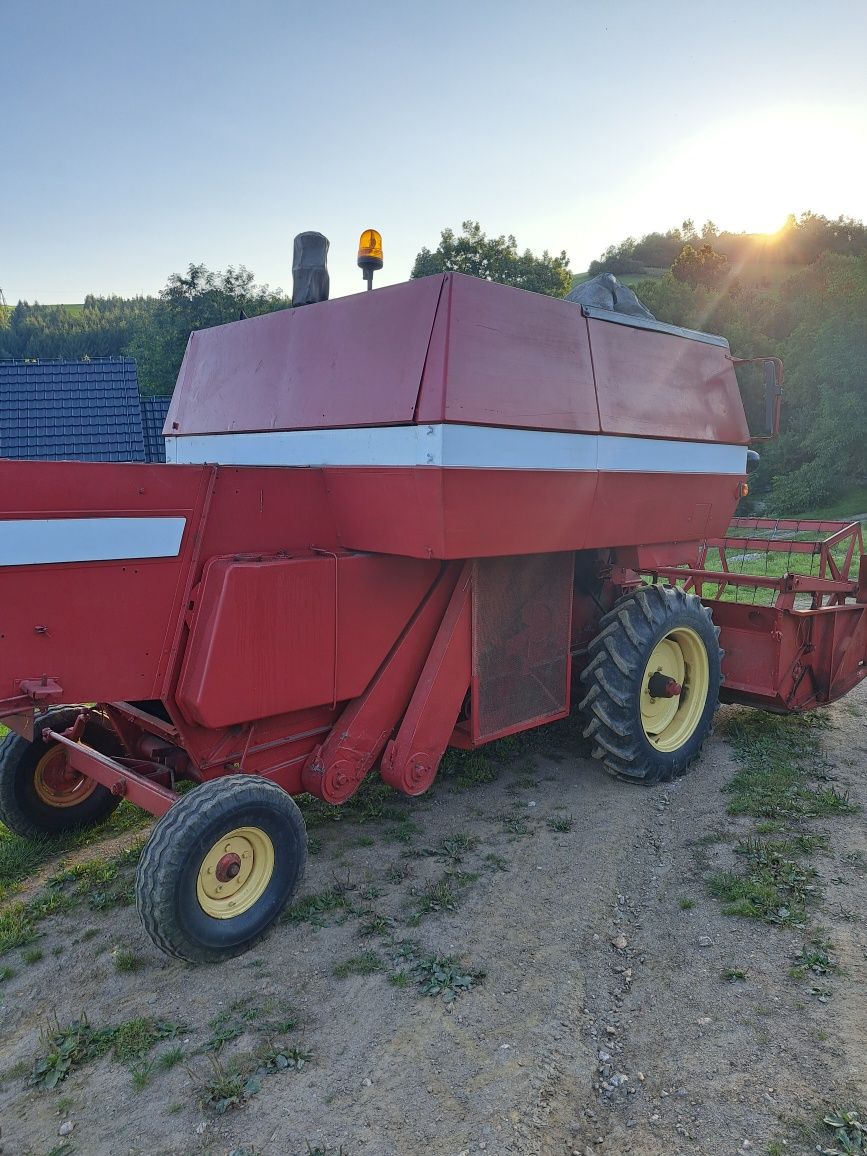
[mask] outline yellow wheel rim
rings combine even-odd
[[[275,864],[274,846],[266,832],[256,827],[242,827],[229,832],[214,844],[203,860],[197,878],[197,897],[202,910],[209,916],[219,919],[235,918],[248,910],[262,897],[273,876]]]
[[[663,752],[674,752],[686,744],[696,730],[706,705],[710,682],[710,670],[707,650],[699,635],[692,628],[684,627],[672,631],[661,640],[654,649],[646,666],[641,683],[641,720],[645,735],[655,748]],[[655,695],[651,693],[651,679],[655,675],[677,684],[681,692],[669,695]]]
[[[40,801],[53,808],[70,808],[78,805],[91,796],[97,785],[96,781],[79,773],[69,766],[65,748],[60,743],[54,743],[39,760],[34,771],[33,788]]]

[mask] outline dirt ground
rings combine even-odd
[[[402,1156],[628,1154],[639,1156],[816,1151],[807,1129],[834,1105],[863,1105],[867,1083],[867,837],[863,812],[811,822],[830,842],[814,859],[820,896],[810,920],[832,939],[841,971],[816,980],[791,978],[792,960],[812,932],[723,915],[705,880],[733,860],[733,844],[753,823],[727,815],[724,788],[736,771],[733,752],[717,737],[684,780],[651,791],[618,784],[562,739],[517,753],[484,783],[443,779],[429,798],[388,800],[386,812],[312,824],[313,849],[296,912],[249,955],[218,967],[194,968],[163,958],[144,936],[133,906],[75,907],[40,922],[42,957],[27,964],[23,947],[3,958],[16,973],[0,985],[0,1142],[4,1156],[51,1153]],[[84,1064],[50,1092],[33,1086],[28,1077],[51,1023],[69,1024],[84,1014],[93,1028],[148,1017],[183,1027],[175,1039],[157,1044],[135,1070],[108,1054]],[[832,724],[823,736],[834,786],[867,809],[867,690],[866,685],[830,711]],[[291,1061],[279,1071],[264,1063],[242,1103],[221,1113],[202,1104],[204,1082],[278,1052]],[[453,957],[470,986],[452,1002],[425,994],[415,964],[431,954]]]

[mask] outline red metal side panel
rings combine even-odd
[[[722,701],[737,701],[742,695],[773,708],[785,710],[785,705],[780,695],[781,682],[788,662],[793,660],[792,641],[783,628],[783,620],[778,610],[771,606],[755,606],[712,600],[708,600],[715,624],[720,627],[720,644],[724,651],[723,667],[724,683],[721,692]],[[785,635],[787,655],[782,654]]]
[[[347,549],[366,550],[423,558],[446,557],[443,542],[442,488],[444,471],[433,468],[371,468],[332,468],[323,470],[340,545]]]
[[[780,711],[798,711],[835,701],[850,690],[867,675],[867,606],[853,603],[810,610],[796,610],[706,599],[721,630],[720,642],[725,654],[723,665],[725,681],[720,694],[723,701],[748,703]]]
[[[220,467],[204,535],[201,556],[203,560],[218,554],[241,553],[275,553],[279,551],[307,549],[312,546],[329,550],[338,545],[323,472],[315,469],[287,469],[263,467]],[[177,466],[165,466],[168,471]]]
[[[597,481],[596,472],[416,468],[400,469],[354,468],[326,470],[327,484],[340,543],[344,548],[448,559],[524,553],[539,553],[582,548]]]
[[[30,524],[48,520],[39,530],[39,552],[44,559],[36,564],[17,563],[12,533],[4,534],[7,547],[0,570],[0,698],[15,697],[21,679],[39,679],[45,675],[60,682],[64,702],[151,698],[159,695],[161,667],[166,663],[195,551],[195,542],[213,474],[213,468],[134,464],[0,461],[0,518]],[[129,557],[140,546],[143,555],[148,552],[148,527],[174,519],[185,519],[182,537],[169,556]],[[75,554],[86,534],[96,544],[89,561],[46,561]],[[132,536],[132,549],[119,546],[123,526]],[[132,519],[141,519],[140,532]]]
[[[749,434],[732,362],[721,346],[597,319],[589,319],[590,344],[594,362],[601,427],[605,433],[740,444],[749,442]]]
[[[436,563],[365,555],[310,556],[244,561],[214,558],[206,567],[191,626],[191,633],[177,694],[178,704],[195,723],[214,728],[353,698],[364,690],[432,583],[439,569]]]
[[[419,467],[410,469],[352,468],[327,470],[327,485],[340,543],[344,548],[446,559],[536,553],[699,538],[724,531],[737,500],[737,479],[731,476],[552,470],[446,469]]]
[[[187,434],[392,424],[412,422],[443,276],[437,276],[293,310],[285,310],[192,333],[165,426],[166,433]]]
[[[724,475],[612,472],[599,473],[595,502],[587,514],[586,547],[650,544],[675,540],[695,540],[724,533],[739,498],[739,478]]]
[[[595,471],[469,470],[456,469],[444,471],[444,556],[451,558],[540,553],[579,549],[585,545],[588,518],[593,505],[598,476]]]
[[[599,425],[587,324],[578,305],[457,274],[450,274],[441,301],[419,397],[418,422],[455,422],[531,428],[596,432]]]

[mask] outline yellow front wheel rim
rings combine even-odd
[[[231,919],[243,914],[262,898],[274,874],[275,862],[274,846],[268,834],[258,827],[241,827],[231,831],[217,841],[207,853],[200,867],[197,879],[197,897],[202,910],[209,916],[219,919]]]
[[[672,630],[655,647],[645,668],[641,684],[641,721],[645,736],[657,750],[664,752],[676,752],[689,741],[699,724],[707,702],[710,683],[710,666],[706,647],[697,632],[687,627]],[[651,693],[651,680],[654,675],[670,680],[680,688],[679,693],[659,696]]]

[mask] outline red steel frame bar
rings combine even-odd
[[[147,778],[138,771],[125,767],[113,759],[62,734],[47,728],[43,731],[44,742],[61,742],[67,749],[67,756],[70,766],[81,774],[95,780],[110,790],[112,794],[129,800],[156,816],[164,815],[177,800],[175,792]]]

